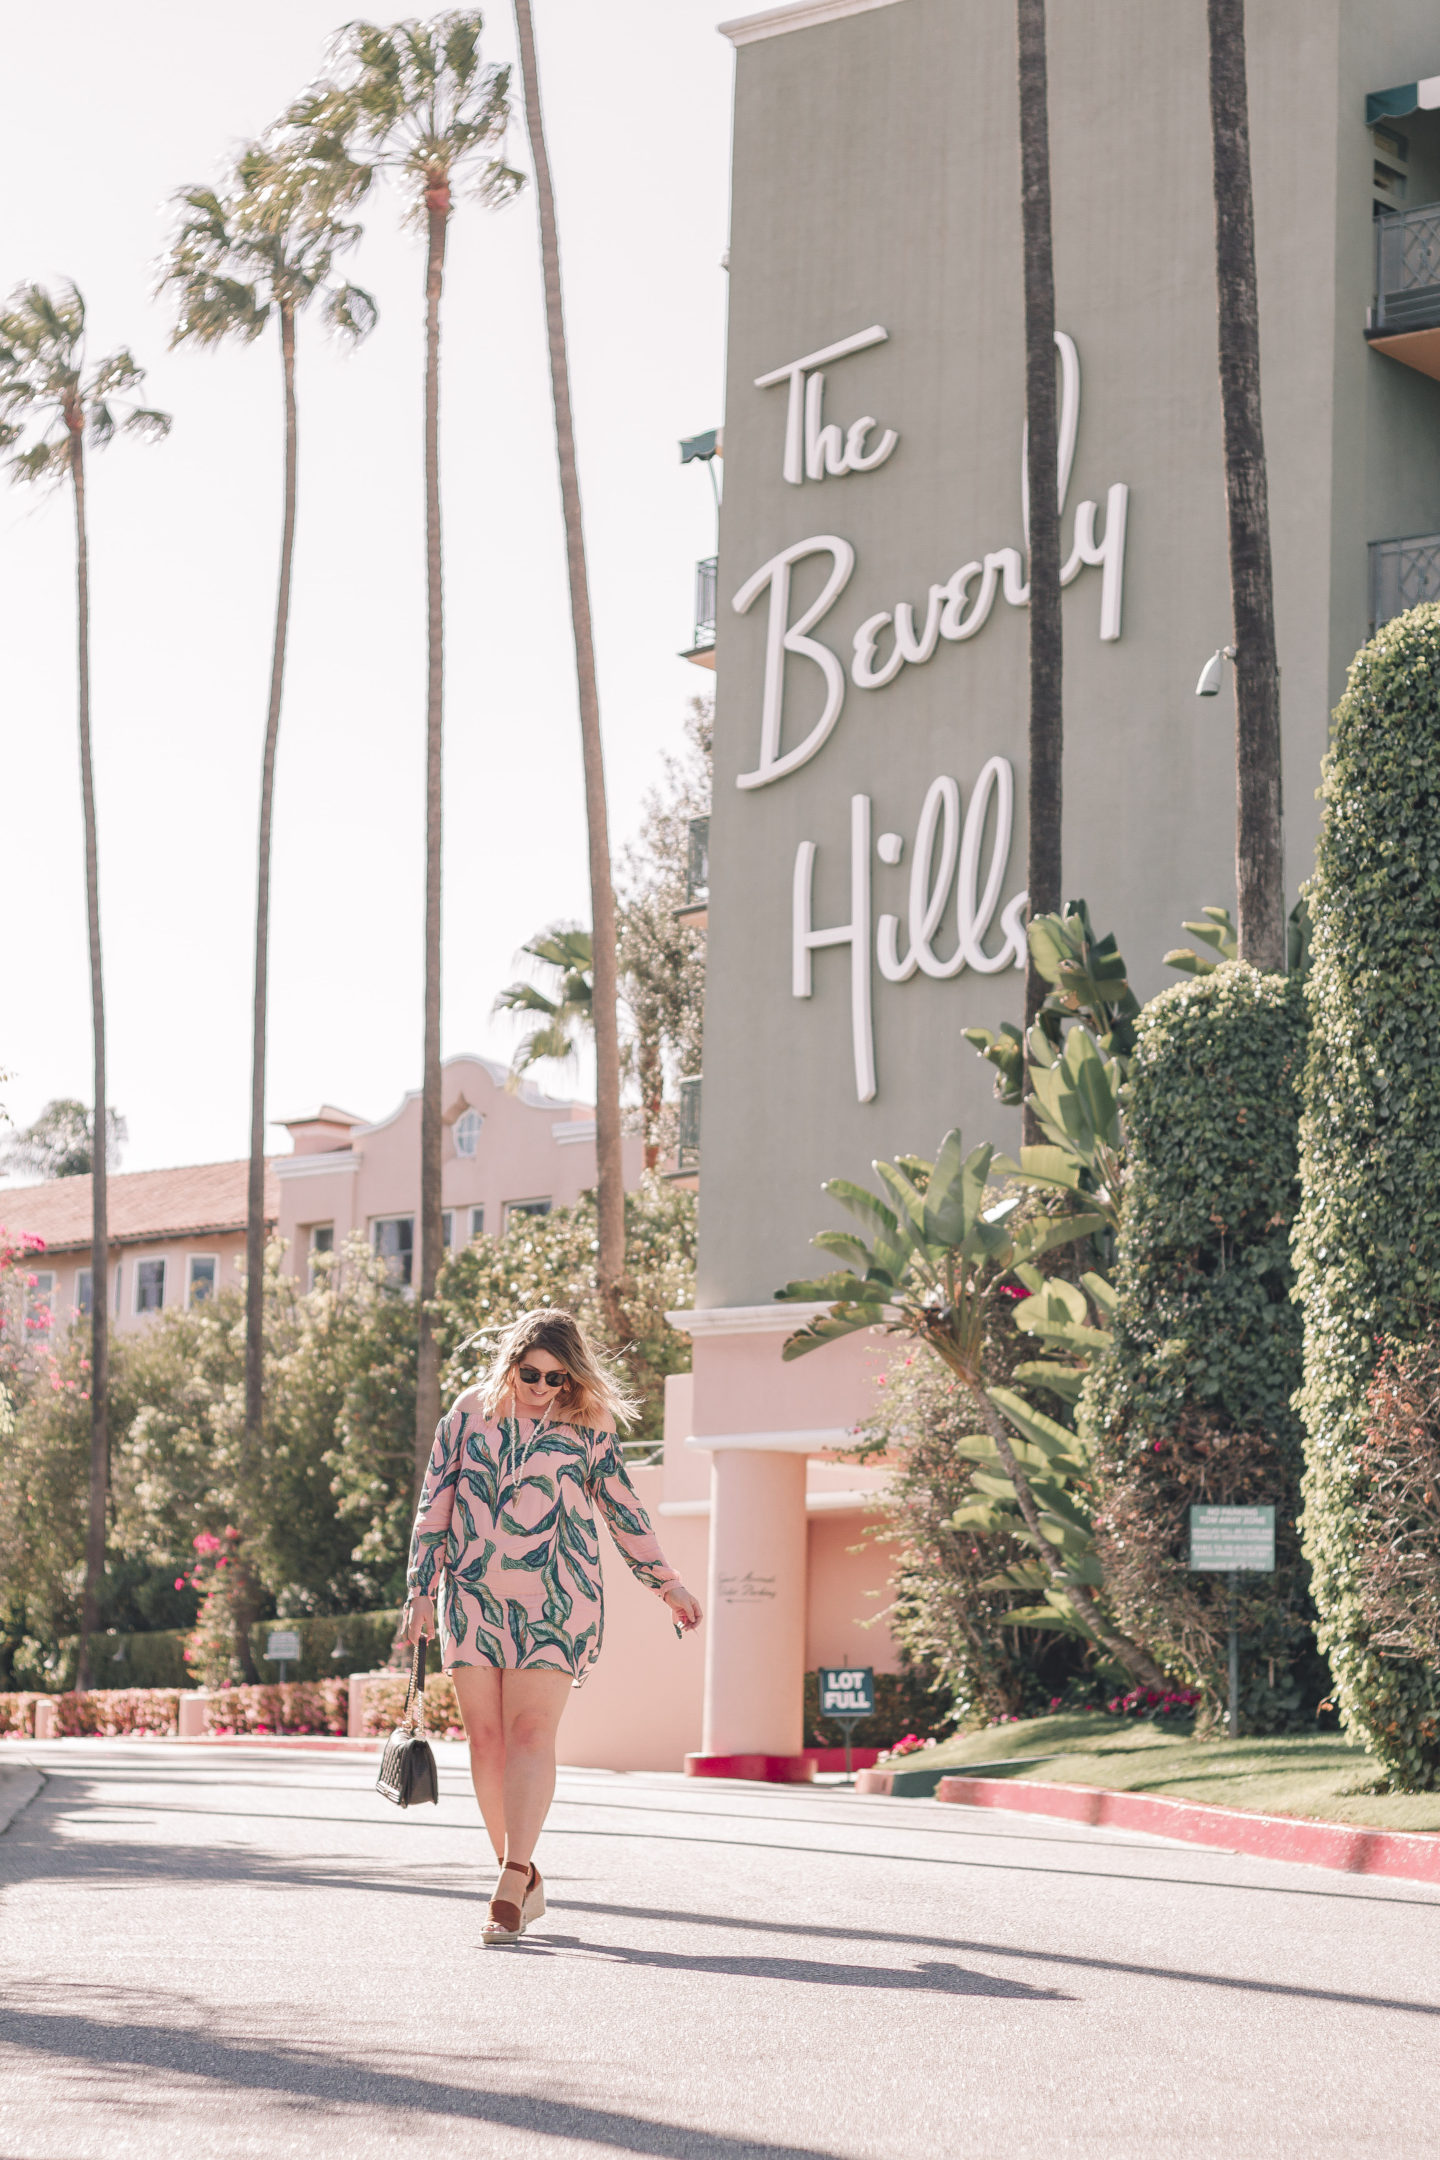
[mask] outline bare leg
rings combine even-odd
[[[468,1738],[471,1774],[476,1796],[498,1862],[504,1857],[506,1845],[505,1780],[505,1743],[502,1718],[501,1672],[492,1666],[453,1666],[450,1672]]]
[[[556,1773],[555,1751],[558,1723],[574,1686],[569,1674],[542,1670],[516,1671],[506,1669],[501,1676],[500,1700],[503,1729],[503,1818],[506,1835],[504,1858],[516,1864],[529,1864],[553,1797]]]

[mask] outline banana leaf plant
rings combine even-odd
[[[1088,1587],[1100,1592],[1103,1580],[1095,1551],[1088,1497],[1091,1478],[1091,1450],[1085,1437],[1038,1410],[1011,1387],[992,1387],[989,1394],[1021,1437],[1014,1450],[1028,1476],[1044,1539]],[[1003,1534],[1033,1549],[1037,1557],[1012,1563],[980,1587],[1028,1593],[1040,1601],[1006,1613],[1006,1624],[1045,1627],[1099,1641],[1067,1590],[1056,1585],[1048,1554],[1039,1549],[1019,1507],[1017,1493],[989,1433],[973,1435],[958,1443],[959,1452],[976,1464],[971,1494],[951,1518],[952,1527],[983,1537]],[[1050,1357],[1018,1364],[1010,1378],[1027,1387],[1042,1387],[1066,1403],[1075,1403],[1092,1359],[1109,1345],[1108,1321],[1115,1293],[1098,1273],[1082,1276],[1083,1288],[1024,1265],[1013,1270],[1031,1294],[1014,1305],[1012,1317],[1022,1331],[1039,1337],[1043,1347],[1067,1353],[1063,1361]],[[1090,1324],[1089,1300],[1094,1302],[1101,1324]]]
[[[1182,927],[1209,949],[1213,958],[1187,947],[1173,949],[1165,954],[1164,963],[1180,972],[1196,976],[1212,973],[1222,964],[1238,958],[1238,935],[1228,908],[1208,906],[1201,910],[1203,920],[1183,922]]]
[[[1095,1595],[1099,1574],[1092,1555],[1066,1545],[1065,1534],[1047,1535],[1034,1480],[1046,1486],[1046,1474],[1035,1454],[1023,1461],[1011,1433],[1050,1464],[1035,1412],[1009,1389],[989,1385],[985,1333],[994,1296],[1016,1269],[1031,1266],[1043,1252],[1106,1228],[1107,1217],[1096,1211],[1010,1223],[1019,1197],[997,1198],[989,1184],[994,1152],[987,1144],[965,1153],[960,1131],[951,1129],[932,1164],[913,1157],[873,1166],[893,1205],[846,1179],[830,1180],[823,1188],[862,1224],[869,1238],[841,1231],[821,1231],[812,1242],[847,1265],[820,1279],[792,1282],[776,1294],[779,1299],[828,1306],[786,1339],[782,1354],[787,1362],[859,1330],[876,1327],[926,1344],[972,1394],[1041,1570],[1046,1590],[1080,1627],[1146,1685],[1163,1686],[1163,1677],[1142,1648],[1114,1629]],[[1045,1508],[1054,1515],[1054,1495],[1046,1492]],[[1063,1434],[1067,1451],[1075,1436]]]

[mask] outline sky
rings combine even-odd
[[[118,442],[89,464],[93,709],[110,1097],[129,1123],[126,1170],[221,1159],[247,1152],[256,825],[281,513],[281,388],[278,343],[170,351],[171,309],[153,294],[174,191],[218,174],[315,74],[344,11],[335,0],[249,0],[244,10],[177,0],[68,4],[62,77],[50,11],[0,0],[8,74],[50,89],[11,104],[0,143],[0,290],[73,279],[85,297],[91,356],[128,345],[147,372],[145,400],[174,415],[165,443]],[[364,207],[365,238],[344,267],[378,299],[379,327],[353,354],[302,320],[299,345],[300,491],[292,629],[275,792],[268,1117],[300,1117],[323,1100],[378,1120],[420,1083],[424,843],[423,246],[384,187]],[[677,441],[722,421],[731,56],[711,0],[534,0],[541,80],[556,196],[614,849],[619,854],[707,676],[677,656],[690,641],[694,561],[715,551],[714,505],[704,468],[679,466]],[[496,212],[462,203],[452,223],[443,319],[442,444],[447,622],[443,1050],[507,1057],[516,1031],[490,1010],[524,940],[550,921],[589,919],[579,735],[534,196]],[[75,703],[74,529],[67,497],[0,482],[0,844],[8,925],[0,999],[0,1103],[22,1127],[54,1096],[90,1097],[91,1041]],[[486,13],[486,57],[513,59],[513,18],[506,3]],[[548,1071],[554,1092],[584,1092],[585,1075]],[[509,154],[528,173],[528,147],[517,123]]]

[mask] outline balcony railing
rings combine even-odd
[[[717,590],[718,557],[710,557],[697,562],[695,574],[695,604],[694,650],[698,651],[713,648],[716,641]]]
[[[1432,204],[1388,214],[1376,219],[1376,300],[1371,319],[1371,332],[1391,334],[1440,325],[1440,204]]]
[[[688,829],[687,906],[708,902],[708,837],[709,815],[689,820]]]
[[[1421,603],[1440,600],[1440,534],[1375,542],[1369,546],[1371,634],[1396,616]]]
[[[677,1167],[681,1172],[699,1169],[701,1130],[701,1076],[682,1078],[678,1085],[679,1103]]]

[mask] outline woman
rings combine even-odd
[[[458,1399],[437,1432],[412,1531],[403,1639],[411,1643],[436,1632],[437,1586],[442,1662],[454,1685],[468,1737],[474,1790],[501,1869],[482,1938],[488,1945],[514,1942],[545,1909],[543,1884],[531,1856],[554,1792],[556,1731],[567,1699],[599,1655],[604,1624],[596,1507],[632,1573],[670,1606],[679,1635],[700,1623],[701,1607],[666,1562],[624,1466],[617,1430],[636,1408],[597,1358],[578,1322],[566,1311],[550,1309],[522,1314],[503,1335],[487,1374]]]

